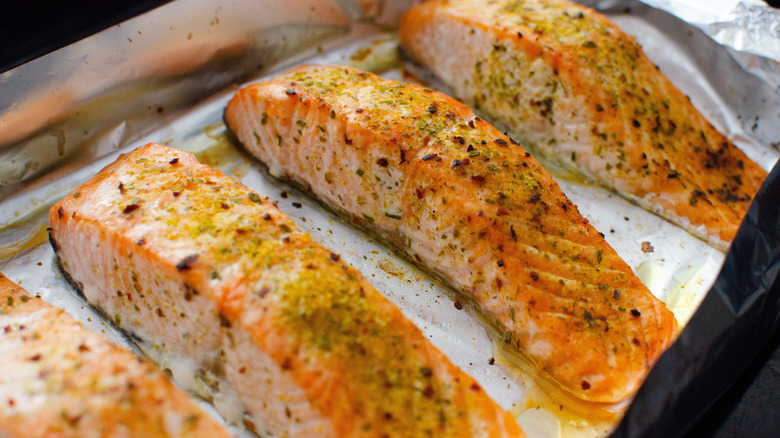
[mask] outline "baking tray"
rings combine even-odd
[[[580,416],[577,407],[567,404],[562,414],[551,415],[557,406],[529,377],[509,364],[469,309],[456,310],[451,290],[343,222],[306,196],[271,178],[263,167],[228,141],[221,119],[225,104],[240,84],[256,81],[300,63],[342,63],[376,71],[389,78],[413,81],[399,56],[393,28],[412,1],[376,1],[364,0],[212,1],[178,0],[0,75],[0,271],[43,299],[59,306],[119,344],[138,351],[137,347],[76,296],[61,274],[46,239],[47,208],[124,152],[151,141],[195,152],[201,160],[227,173],[273,201],[313,238],[342,255],[405,313],[452,361],[474,377],[499,404],[517,414],[527,431],[545,436],[597,436],[609,434],[617,420],[597,421]],[[768,170],[779,157],[773,144],[780,136],[780,97],[771,82],[742,65],[730,52],[696,28],[664,12],[633,1],[590,2],[639,39],[647,54],[717,127]],[[686,323],[717,279],[727,256],[675,226],[605,190],[558,178],[563,190],[656,295],[669,304],[681,322]],[[215,403],[231,423],[241,424],[240,414],[222,405],[218,396]],[[174,372],[178,383],[198,395],[199,383]],[[627,420],[640,415],[646,424],[652,418],[635,413],[649,389],[644,387]],[[627,432],[639,436],[649,428],[643,422]],[[161,357],[163,368],[179,369]],[[691,422],[702,413],[686,412]]]

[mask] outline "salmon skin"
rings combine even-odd
[[[89,330],[63,311],[30,294],[0,274],[0,393],[0,436],[7,438],[59,437],[88,438],[119,437],[189,437],[218,438],[231,436],[153,366],[111,343],[100,335]]]
[[[503,340],[527,354],[541,372],[581,399],[611,403],[622,400],[637,390],[652,363],[672,341],[677,324],[671,312],[643,286],[626,264],[588,222],[532,156],[460,102],[428,88],[387,80],[352,68],[311,66],[288,72],[269,81],[251,85],[237,92],[226,108],[225,121],[247,150],[266,164],[274,176],[293,181],[314,193],[322,202],[373,233],[422,266],[434,272],[474,302],[502,334]]]
[[[510,134],[532,150],[546,165],[608,188],[680,226],[719,249],[727,249],[753,197],[767,174],[711,125],[692,104],[644,54],[639,44],[605,17],[591,9],[563,0],[504,0],[492,1],[466,0],[430,1],[411,9],[404,17],[399,31],[402,44],[412,58],[434,73],[456,96],[510,130]]]
[[[258,432],[282,437],[370,437],[393,436],[424,437],[514,437],[525,436],[512,416],[496,404],[475,381],[450,362],[400,311],[336,254],[315,243],[270,202],[220,172],[199,163],[192,154],[151,143],[119,159],[50,209],[52,243],[65,269],[89,301],[113,317],[120,328],[170,354],[186,356],[235,393],[247,412],[259,423],[254,427]]]

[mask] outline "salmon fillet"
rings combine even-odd
[[[0,436],[8,438],[56,437],[91,438],[114,437],[181,437],[228,438],[229,434],[154,367],[88,329],[61,310],[35,297],[0,274],[0,395]]]
[[[457,97],[509,129],[511,135],[530,148],[543,162],[589,182],[595,182],[664,217],[724,251],[730,244],[752,199],[767,174],[711,125],[643,52],[639,44],[600,13],[565,0],[490,1],[468,0],[431,0],[411,9],[403,18],[399,32],[403,46],[413,59],[432,71]]]
[[[620,401],[636,391],[652,364],[673,339],[677,324],[671,312],[643,286],[625,263],[588,222],[532,156],[460,102],[427,88],[388,80],[349,67],[309,66],[239,90],[227,106],[224,119],[246,149],[266,164],[274,176],[293,181],[314,193],[323,203],[376,235],[422,266],[434,272],[473,301],[499,331],[501,338],[529,356],[539,371],[581,399],[610,403]]]
[[[315,243],[270,202],[220,172],[197,162],[192,154],[152,143],[123,156],[50,209],[52,243],[64,269],[89,301],[111,316],[122,330],[149,342],[168,355],[189,357],[221,391],[234,391],[244,408],[257,421],[256,430],[275,436],[327,437],[366,436],[516,437],[525,435],[511,415],[496,404],[475,381],[450,362],[400,311],[336,254]]]

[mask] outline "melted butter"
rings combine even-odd
[[[44,243],[48,240],[47,223],[37,223],[39,218],[35,217],[30,220],[22,221],[23,222],[0,227],[0,261],[9,259],[26,250],[37,246]]]
[[[630,400],[615,404],[594,403],[582,400],[569,394],[549,378],[545,378],[538,373],[530,360],[520,352],[507,348],[503,342],[497,339],[494,343],[494,351],[496,363],[515,379],[520,382],[527,388],[528,392],[525,402],[517,404],[511,411],[530,438],[564,436],[568,438],[601,437],[608,436],[621,420],[624,412],[628,407]]]

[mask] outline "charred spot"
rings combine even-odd
[[[177,271],[181,272],[182,271],[190,270],[192,268],[193,264],[198,258],[198,254],[191,254],[180,261],[176,266]]]
[[[500,146],[505,147],[509,144],[503,139],[499,138],[500,139],[495,139],[494,142],[495,143]]]
[[[145,242],[145,238],[141,238],[136,241],[136,245],[141,246],[145,245],[146,241]]]
[[[530,275],[534,282],[539,280],[539,276],[537,272],[531,272]]]
[[[427,398],[429,398],[433,397],[434,393],[434,388],[433,390],[432,386],[428,385],[429,386],[426,386],[422,393],[423,396]]]
[[[517,235],[514,229],[513,225],[511,225],[510,228],[510,234],[512,239],[516,242],[517,240]]]
[[[344,139],[345,144],[350,145],[354,144],[353,143],[352,139],[349,138],[345,136]]]
[[[231,327],[231,323],[229,319],[224,315],[221,313],[219,313],[220,325],[220,326],[225,328],[229,328]]]
[[[404,149],[400,149],[400,163],[398,164],[402,164],[407,161],[405,157],[405,151]]]
[[[191,301],[194,296],[198,295],[198,294],[197,290],[196,290],[189,285],[185,283],[184,288],[184,297],[187,302]]]
[[[465,139],[461,136],[453,136],[452,139],[455,142],[459,144],[464,145],[465,143]]]
[[[287,94],[289,96],[293,96],[297,94],[298,93],[294,90],[290,88],[289,88],[285,90],[285,94]]]
[[[64,210],[62,206],[61,205],[58,209],[57,214],[58,212],[58,218],[61,219],[64,215]]]
[[[517,34],[518,38],[521,39],[523,38],[523,34],[522,33],[518,31]]]
[[[460,166],[464,163],[461,160],[455,159],[451,162],[450,166],[451,168],[455,168]]]
[[[438,113],[438,109],[435,103],[431,103],[427,108],[427,111],[431,114],[436,114]]]
[[[633,119],[632,121],[632,125],[637,128],[641,127],[641,123],[636,119]]]
[[[457,310],[462,310],[463,306],[463,304],[459,301],[457,300],[453,302],[454,306]]]
[[[632,338],[632,343],[637,346],[641,346],[641,342],[636,338]]]
[[[125,207],[122,211],[123,214],[128,214],[139,209],[140,207],[139,205],[134,203],[135,204],[130,204]]]
[[[169,161],[169,164],[174,165],[178,163],[179,162],[179,158],[177,157],[174,158]]]
[[[266,286],[265,286],[255,293],[261,298],[262,298],[269,294],[270,292],[270,288]]]
[[[529,197],[529,201],[533,203],[534,203],[538,202],[541,198],[541,194],[539,193],[535,193]]]
[[[678,178],[680,174],[676,171],[671,171],[673,172],[668,173],[667,177],[670,179],[674,179]]]
[[[354,111],[357,113],[361,113],[364,112],[364,109],[362,108],[358,108]]]
[[[429,153],[431,154],[427,154],[424,156],[422,158],[423,161],[427,161],[437,157],[439,155],[436,153]]]
[[[468,125],[471,128],[475,128],[474,120],[472,119],[473,120],[469,120]]]
[[[59,253],[60,247],[53,237],[52,232],[52,228],[47,228],[48,235],[49,237],[49,241],[55,253]]]
[[[581,386],[582,390],[589,390],[591,387],[590,383],[584,380],[581,382]]]
[[[388,167],[389,163],[387,159],[385,158],[379,158],[376,162],[376,164],[384,168]]]
[[[631,312],[632,316],[637,317],[641,316],[641,312],[639,310],[635,309],[631,309],[630,314]]]
[[[494,365],[495,361],[495,358],[494,357],[490,357],[487,362],[490,365]]]
[[[504,267],[504,265],[505,265],[503,260],[498,260],[497,265],[499,267]]]

